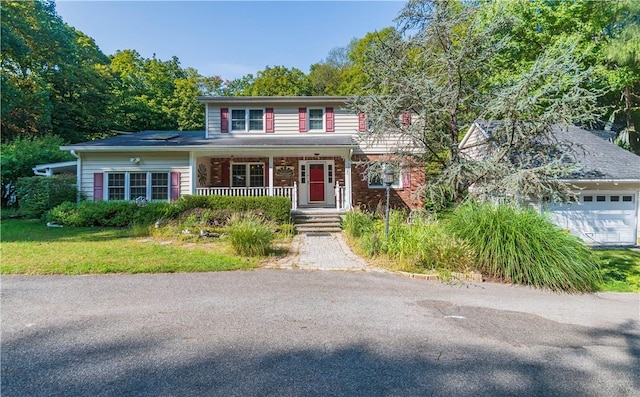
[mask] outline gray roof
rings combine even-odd
[[[573,158],[582,167],[581,171],[568,176],[567,179],[576,180],[625,180],[640,181],[640,156],[621,148],[612,142],[612,135],[611,131],[588,130],[573,126],[567,128],[555,125],[553,130],[558,141],[567,143],[573,150]],[[494,129],[499,125],[501,121],[479,121],[475,123],[484,135],[489,137]]]
[[[138,133],[120,135],[105,139],[84,142],[61,147],[65,150],[105,150],[111,148],[149,148],[185,150],[197,148],[205,149],[247,147],[281,148],[292,147],[356,147],[357,145],[351,135],[337,134],[313,134],[307,133],[298,135],[279,136],[271,134],[249,135],[242,136],[227,134],[205,138],[205,131],[143,131]]]
[[[564,128],[555,127],[556,135],[558,139],[574,145],[574,156],[577,162],[583,167],[582,171],[571,176],[571,179],[584,180],[633,180],[640,181],[640,156],[622,148],[608,140],[610,133],[603,131],[591,131],[575,127]]]

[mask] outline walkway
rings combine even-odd
[[[337,270],[360,271],[369,270],[366,262],[352,252],[344,240],[340,233],[309,233],[305,234],[299,234],[294,237],[292,242],[290,255],[266,267],[275,268],[317,270]]]

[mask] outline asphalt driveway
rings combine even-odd
[[[261,270],[242,272],[182,274],[79,276],[3,276],[1,282],[1,396],[454,396],[638,396],[640,388],[640,294],[561,295],[520,287],[492,284],[442,284],[377,273],[276,270]]]

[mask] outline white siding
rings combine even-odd
[[[140,153],[80,153],[82,160],[82,172],[81,179],[82,191],[88,199],[92,199],[93,195],[93,177],[94,173],[98,173],[122,171],[137,172],[141,171],[176,172],[180,172],[180,195],[191,194],[189,159],[189,154],[186,152],[162,152],[158,153],[146,152]],[[134,157],[139,157],[141,161],[139,165],[134,164],[129,160]]]
[[[208,135],[216,134],[220,134],[220,123],[221,119],[220,114],[220,107],[215,107],[211,104],[207,104],[208,108],[207,114],[208,118],[206,127]]]
[[[299,130],[298,111],[299,107],[275,107],[268,104],[268,103],[245,106],[235,106],[244,108],[261,108],[274,107],[274,133],[277,135],[289,135],[300,134]],[[336,134],[353,134],[357,133],[358,125],[358,115],[347,109],[343,109],[334,107],[334,125]],[[220,112],[221,106],[216,106],[209,104],[208,112],[207,129],[209,136],[220,134]],[[326,108],[326,106],[315,104],[311,105],[299,106],[309,108]],[[234,108],[234,106],[224,106],[230,109]]]

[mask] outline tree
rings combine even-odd
[[[251,84],[250,95],[253,96],[305,96],[311,94],[310,82],[307,76],[300,70],[296,68],[289,69],[283,66],[277,66],[271,67],[267,66],[264,70],[258,72],[256,78]]]
[[[53,1],[6,1],[1,3],[2,21],[1,83],[2,87],[2,136],[3,142],[19,136],[39,136],[50,133],[59,135],[70,141],[79,141],[104,129],[103,117],[108,97],[108,80],[103,72],[108,60],[95,45],[92,39],[65,24],[57,14]]]
[[[518,21],[501,12],[489,23],[482,18],[483,4],[437,0],[413,0],[408,2],[397,18],[400,24],[399,32],[390,34],[384,42],[371,48],[365,66],[371,80],[366,89],[376,89],[377,93],[357,97],[353,103],[353,110],[366,113],[372,131],[361,136],[366,143],[397,142],[394,162],[418,162],[431,171],[422,192],[438,204],[446,199],[462,200],[473,184],[475,194],[504,194],[516,192],[527,194],[556,196],[571,190],[558,179],[572,169],[563,162],[559,143],[554,141],[550,126],[556,124],[587,123],[594,120],[597,112],[595,93],[582,88],[589,75],[572,55],[574,43],[568,41],[543,51],[521,75],[505,74],[493,79],[502,70],[495,68],[496,62],[509,47],[511,39],[507,33]],[[462,156],[458,147],[461,138],[471,123],[476,119],[499,120],[492,138],[498,150],[484,161],[471,161]],[[405,114],[411,114],[411,122],[406,118]],[[543,155],[556,152],[558,156]]]

